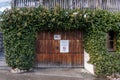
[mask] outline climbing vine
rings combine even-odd
[[[32,67],[33,67],[35,60],[35,41],[37,32],[43,31],[47,31],[51,32],[59,30],[66,31],[83,30],[84,34],[84,43],[85,49],[90,55],[90,60],[89,62],[93,64],[95,67],[95,71],[97,75],[107,75],[116,72],[120,72],[120,57],[119,59],[120,53],[120,36],[119,38],[120,32],[120,15],[119,13],[115,13],[102,10],[87,10],[89,9],[80,10],[74,9],[76,10],[66,10],[56,7],[58,8],[51,9],[47,9],[40,7],[36,8],[23,8],[19,9],[17,8],[9,10],[4,12],[1,17],[3,21],[2,22],[1,30],[2,30],[4,38],[4,40],[5,54],[7,63],[10,67],[24,69],[28,69],[28,70]],[[117,46],[116,52],[111,52],[107,51],[106,42],[106,34],[109,30],[113,30],[113,31],[117,32],[117,41],[116,48]]]

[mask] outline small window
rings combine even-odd
[[[107,35],[107,47],[108,51],[112,51],[111,52],[116,50],[116,35],[114,31],[109,31]]]

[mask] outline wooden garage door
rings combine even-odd
[[[53,33],[47,32],[40,32],[37,34],[36,49],[36,55],[37,59],[38,67],[83,67],[84,59],[83,42],[82,36],[82,32],[78,31],[61,32],[60,31],[58,32]]]

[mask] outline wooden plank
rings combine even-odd
[[[49,64],[60,66],[63,67],[61,66],[65,66],[68,67],[66,66],[72,67],[79,66],[83,66],[83,51],[82,38],[82,34],[80,31],[76,31],[72,32],[74,31],[69,32],[71,31],[65,32],[58,32],[60,31],[53,33],[42,32],[38,33],[37,42],[36,40],[37,44],[36,45],[37,49],[36,47],[37,59],[38,63],[50,65]],[[64,40],[69,40],[69,53],[60,53],[60,40],[54,40],[54,34],[58,34],[61,35],[61,39]]]
[[[39,61],[37,62],[44,63],[49,63],[47,64],[51,63],[55,64],[53,63],[57,64],[61,65],[59,64],[63,65],[67,65],[65,66],[69,65],[73,66],[77,66],[80,65],[78,66],[83,65],[83,61],[82,63],[83,59],[82,61],[82,55],[76,54],[77,55],[71,54],[64,54],[66,55],[60,54],[62,55],[52,54],[47,55],[45,54],[40,54],[36,56],[40,56],[38,57]]]

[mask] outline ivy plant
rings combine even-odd
[[[35,43],[36,37],[38,32],[42,31],[46,31],[53,32],[58,30],[67,31],[74,31],[79,30],[84,32],[84,45],[86,52],[88,52],[90,56],[90,60],[89,62],[95,66],[95,71],[97,75],[108,75],[116,72],[120,72],[120,57],[119,59],[120,53],[120,14],[103,10],[90,10],[86,9],[82,10],[78,9],[70,10],[65,10],[60,8],[48,9],[40,7],[36,8],[14,8],[10,10],[4,11],[1,17],[3,21],[2,22],[1,31],[2,29],[4,40],[5,56],[8,65],[13,68],[25,69],[29,70],[34,65],[36,57],[35,56]],[[108,31],[110,31],[111,30],[117,32],[116,40],[116,52],[111,52],[107,51],[106,42],[106,35]]]

